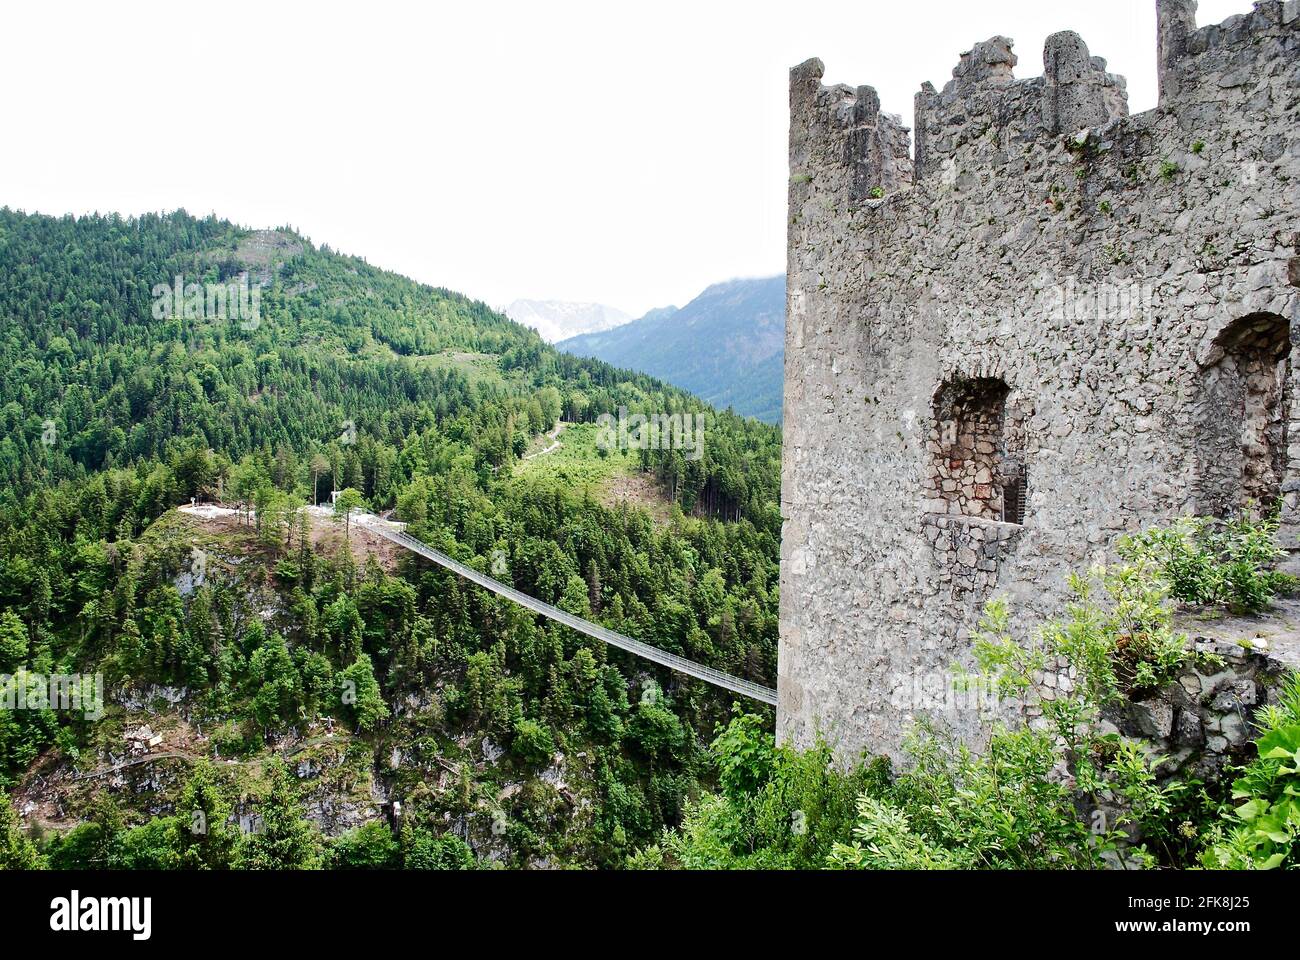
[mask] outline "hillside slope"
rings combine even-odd
[[[678,819],[685,796],[713,778],[700,746],[730,708],[730,696],[640,662],[465,584],[413,556],[394,557],[343,521],[323,529],[300,508],[342,489],[343,498],[403,519],[420,539],[541,599],[656,645],[768,685],[775,681],[780,433],[732,415],[713,415],[702,458],[686,461],[678,450],[609,451],[569,446],[561,467],[522,457],[563,420],[582,438],[605,411],[708,412],[695,397],[651,378],[560,353],[487,306],[318,247],[289,230],[255,231],[192,216],[52,218],[0,211],[0,675],[98,677],[105,695],[102,717],[74,709],[0,711],[0,788],[13,791],[16,818],[50,866],[178,867],[455,866],[490,860],[514,866],[615,866]],[[245,275],[261,294],[257,322],[156,309],[157,289],[181,275],[185,284],[239,282]],[[675,501],[660,520],[599,488],[620,471],[633,471]],[[243,523],[202,524],[174,509],[194,499],[239,507]],[[191,836],[196,803],[215,830]],[[387,819],[400,801],[404,823],[399,842]]]
[[[557,343],[557,348],[580,356],[593,357],[624,368],[644,372],[690,391],[717,408],[732,407],[737,413],[773,423],[780,422],[782,401],[785,295],[784,276],[759,279],[739,279],[713,285],[681,309],[670,307],[652,311],[642,318],[607,332],[574,337]]]

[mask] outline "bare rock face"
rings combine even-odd
[[[1016,624],[1027,629],[1062,610],[1066,574],[1107,558],[1116,536],[1188,513],[1225,514],[1281,496],[1288,537],[1300,529],[1300,417],[1290,355],[1300,293],[1295,281],[1300,203],[1300,23],[1296,0],[1264,0],[1245,16],[1197,29],[1192,0],[1160,0],[1160,107],[1130,117],[1124,85],[1075,33],[1057,33],[1045,42],[1043,77],[1017,80],[1011,40],[996,36],[965,53],[942,90],[926,83],[915,99],[915,149],[903,121],[884,113],[872,87],[823,86],[824,65],[816,58],[792,69],[778,735],[805,746],[821,731],[849,755],[863,748],[897,756],[911,720],[930,715],[977,743],[996,712],[980,701],[936,704],[922,692],[971,661],[971,637],[986,599],[1006,595]],[[1220,712],[1206,701],[1206,717],[1152,716],[1153,737],[1228,742],[1237,735],[1235,703]]]
[[[1174,724],[1174,710],[1170,703],[1161,699],[1134,702],[1129,707],[1129,712],[1136,724],[1138,732],[1143,736],[1155,739],[1164,739],[1170,737]]]

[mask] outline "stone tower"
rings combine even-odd
[[[1161,0],[1158,5],[1160,102],[1152,112],[1128,116],[1125,84],[1071,32],[1046,40],[1043,77],[1017,81],[1011,41],[997,36],[965,53],[942,91],[925,84],[915,102],[915,150],[900,119],[884,113],[871,87],[823,86],[820,60],[792,69],[778,736],[806,746],[820,730],[846,754],[865,749],[897,755],[909,721],[928,713],[973,740],[987,727],[988,711],[951,693],[951,669],[970,663],[971,633],[987,598],[1005,595],[1017,623],[1032,624],[1059,612],[1067,573],[1108,557],[1116,536],[1183,514],[1222,514],[1282,498],[1290,531],[1300,513],[1300,424],[1290,360],[1300,297],[1300,12],[1296,0],[1257,2],[1253,13],[1197,29],[1194,0]]]

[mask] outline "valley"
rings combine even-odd
[[[560,340],[557,349],[641,371],[693,392],[715,407],[734,409],[737,414],[779,424],[782,404],[782,365],[785,331],[785,277],[730,280],[710,286],[682,308],[666,307],[650,311],[643,317],[603,331],[596,331]]]
[[[544,620],[440,572],[359,525],[304,505],[338,494],[363,509],[399,518],[426,543],[485,572],[503,557],[515,586],[533,596],[684,657],[769,685],[775,681],[778,432],[755,422],[717,413],[705,457],[689,461],[672,449],[598,450],[594,420],[606,410],[707,411],[690,395],[645,376],[556,353],[532,333],[472,301],[402,279],[285,233],[250,233],[211,218],[48,219],[0,211],[0,305],[11,319],[3,335],[0,545],[1,669],[15,676],[94,674],[104,679],[103,719],[55,711],[0,713],[0,784],[50,865],[174,866],[195,861],[253,868],[275,836],[282,866],[337,866],[369,857],[394,865],[614,866],[677,819],[690,794],[713,779],[707,745],[733,698]],[[263,277],[260,322],[242,327],[217,317],[151,318],[148,296],[152,277],[235,277],[247,269]],[[51,317],[29,297],[34,269],[58,303],[97,303]],[[70,241],[86,249],[94,270],[78,273],[55,253]],[[194,835],[185,827],[197,795],[213,831]]]

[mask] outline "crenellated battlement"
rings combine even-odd
[[[1196,28],[1197,0],[1158,0],[1158,59],[1161,107],[1169,107],[1196,87],[1197,81],[1213,74],[1217,79],[1226,73],[1246,71],[1280,55],[1300,56],[1296,41],[1300,25],[1300,0],[1260,0],[1251,13],[1232,16],[1222,23]]]
[[[839,156],[846,171],[845,188],[852,199],[856,201],[905,188],[913,182],[913,166],[910,154],[910,132],[896,115],[882,113],[878,93],[870,86],[850,87],[846,85],[823,86],[820,82],[825,70],[822,62],[814,58],[791,70],[791,108],[817,119],[799,131],[792,131],[792,152],[796,138],[808,147],[818,140],[822,149],[832,151]]]
[[[1286,528],[1300,544],[1300,384],[1289,345],[1300,341],[1300,30],[1296,0],[1272,0],[1214,27],[1197,27],[1192,0],[1159,0],[1159,107],[1130,116],[1125,85],[1075,32],[1056,33],[1044,43],[1042,76],[1018,80],[1012,41],[997,35],[965,52],[941,90],[927,83],[916,97],[914,132],[885,111],[871,86],[822,85],[823,64],[813,59],[792,70],[783,469],[779,734],[807,745],[821,729],[845,749],[895,752],[910,720],[925,715],[977,741],[990,719],[915,700],[918,689],[949,689],[953,667],[971,666],[971,641],[985,600],[1005,595],[1021,624],[1032,624],[1062,608],[1067,573],[1107,559],[1116,537],[1186,513],[1223,515],[1281,498]]]
[[[815,58],[791,70],[791,105],[823,112],[826,122],[820,133],[841,137],[845,165],[854,168],[847,187],[853,200],[896,191],[928,177],[939,176],[967,146],[991,135],[995,154],[1016,143],[1102,125],[1128,113],[1124,78],[1107,72],[1105,59],[1092,56],[1082,38],[1070,31],[1049,36],[1044,49],[1044,76],[1016,81],[1013,70],[1017,62],[1010,39],[999,36],[978,44],[962,55],[950,81],[939,92],[928,82],[917,95],[915,105],[916,146],[913,157],[908,130],[897,116],[882,113],[877,92],[869,86],[822,86],[823,64]]]
[[[988,138],[993,156],[1003,155],[1028,141],[1099,126],[1128,113],[1125,79],[1107,72],[1105,59],[1092,56],[1083,40],[1073,32],[1062,32],[1047,38],[1043,54],[1044,76],[1016,81],[1013,72],[1017,59],[1012,50],[1012,40],[994,36],[963,55],[950,80],[940,93],[927,83],[916,97],[916,164],[918,180],[943,175],[945,163],[951,169],[960,153],[981,138]]]
[[[1125,77],[1108,72],[1106,59],[1092,55],[1084,39],[1070,30],[1049,36],[1043,49],[1043,76],[1018,81],[1013,74],[1018,61],[1011,40],[999,35],[977,44],[962,55],[942,91],[927,82],[915,97],[914,150],[910,131],[897,116],[882,113],[876,91],[869,86],[821,85],[824,68],[820,60],[810,60],[791,70],[791,105],[825,113],[821,136],[834,136],[845,166],[851,170],[844,187],[853,201],[879,197],[927,180],[952,177],[959,164],[1001,162],[1033,142],[1095,130],[1129,115]],[[1204,116],[1207,99],[1220,106],[1231,104],[1248,78],[1289,57],[1300,57],[1300,0],[1262,0],[1251,13],[1230,18],[1223,23],[1196,28],[1196,0],[1158,0],[1158,61],[1162,110]]]

